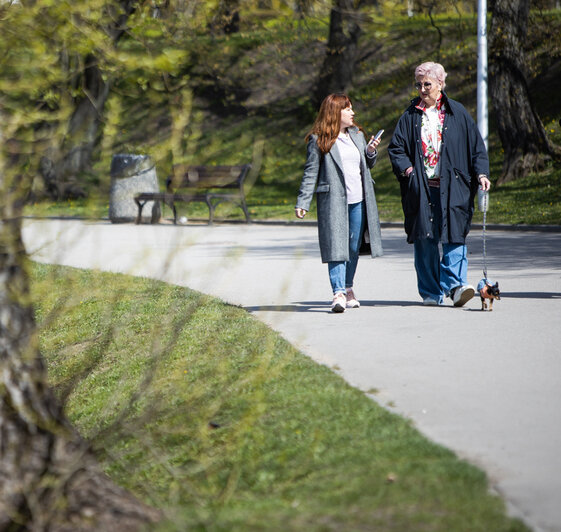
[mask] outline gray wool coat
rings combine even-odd
[[[323,155],[317,144],[317,136],[312,135],[308,141],[307,156],[302,180],[297,200],[296,207],[308,211],[315,191],[317,198],[317,208],[319,243],[322,262],[349,261],[349,233],[348,210],[342,160],[335,142],[329,153]],[[370,242],[370,253],[372,257],[383,256],[379,216],[370,169],[376,164],[377,152],[372,156],[367,156],[367,144],[363,133],[356,127],[350,127],[348,131],[360,154],[361,160],[360,164],[366,212],[366,229]]]

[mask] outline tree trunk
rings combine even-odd
[[[527,70],[524,49],[527,32],[529,9],[529,0],[494,0],[489,36],[489,80],[491,100],[495,110],[499,135],[504,151],[502,174],[497,183],[500,184],[523,177],[530,172],[543,169],[545,161],[556,155],[556,150],[547,137],[545,130],[531,102],[526,75]]]
[[[48,386],[45,366],[39,351],[33,310],[30,298],[26,265],[27,258],[21,237],[21,192],[12,184],[19,181],[8,177],[9,171],[0,165],[0,531],[30,530],[37,531],[63,531],[138,530],[149,522],[159,520],[159,513],[141,503],[110,480],[99,468],[86,442],[73,430]],[[0,134],[0,146],[6,145]]]
[[[210,24],[211,28],[226,34],[230,34],[239,32],[240,22],[240,0],[220,0],[215,12],[215,14]]]
[[[65,137],[59,145],[52,148],[41,161],[39,169],[44,181],[47,192],[52,199],[58,200],[86,196],[85,191],[80,182],[80,173],[90,170],[93,151],[99,139],[105,104],[109,93],[109,84],[104,81],[97,59],[92,53],[84,58],[83,68],[74,79],[74,89],[81,89],[83,96],[76,99]],[[135,2],[131,0],[122,0],[114,4],[119,7],[118,12],[112,13],[113,25],[107,30],[115,46],[124,34],[127,21],[135,9]],[[67,64],[69,72],[71,59],[63,55],[62,61]]]
[[[51,198],[58,200],[85,196],[85,192],[80,184],[80,174],[90,169],[92,154],[97,142],[105,104],[108,96],[109,88],[108,84],[104,82],[96,59],[92,54],[85,58],[85,66],[79,82],[84,95],[76,100],[74,111],[69,122],[67,133],[60,147],[54,146],[40,162],[40,171],[45,183],[47,192]]]
[[[314,105],[318,107],[326,96],[332,93],[345,92],[351,86],[357,55],[359,38],[362,32],[360,25],[360,15],[353,5],[352,0],[334,0],[334,4],[331,10],[329,34],[326,55],[314,90],[313,99]]]

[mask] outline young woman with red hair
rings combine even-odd
[[[307,137],[307,159],[295,209],[297,218],[304,218],[309,209],[315,191],[317,198],[318,233],[322,262],[327,263],[334,298],[331,306],[332,312],[344,312],[345,308],[358,308],[360,304],[352,289],[361,245],[364,239],[370,244],[370,255],[374,257],[383,255],[377,205],[370,170],[376,163],[379,140],[372,137],[368,145],[361,130],[354,122],[354,113],[350,99],[345,94],[329,94],[322,103],[313,127]]]

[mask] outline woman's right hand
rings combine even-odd
[[[304,209],[296,207],[295,209],[295,213],[296,217],[301,219],[304,218],[307,213],[308,212]]]

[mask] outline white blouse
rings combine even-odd
[[[341,157],[347,195],[347,204],[360,203],[363,199],[363,194],[362,179],[360,169],[360,152],[348,134],[340,134],[337,139],[336,143]]]

